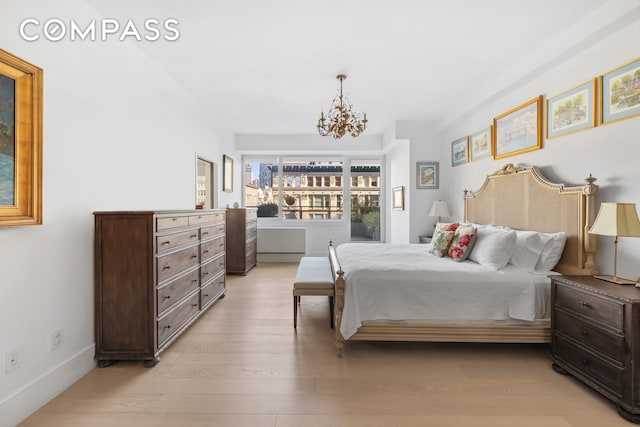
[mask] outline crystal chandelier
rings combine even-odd
[[[345,74],[340,74],[335,77],[340,81],[339,93],[333,100],[330,108],[326,116],[321,111],[321,116],[318,122],[317,127],[320,135],[323,136],[331,135],[334,139],[339,139],[344,136],[347,132],[353,137],[359,136],[366,128],[367,121],[366,112],[361,119],[358,113],[354,112],[350,103],[347,97],[343,96],[342,83],[346,78]]]

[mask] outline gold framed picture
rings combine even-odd
[[[43,85],[43,70],[12,54],[0,49],[0,227],[32,225],[42,224],[42,127],[43,107],[42,103]]]
[[[540,149],[542,148],[542,95],[520,105],[493,119],[493,136],[492,140],[493,158],[498,159]]]
[[[640,58],[635,59],[600,76],[600,85],[602,106],[600,113],[600,123],[605,124],[634,117],[640,115]]]

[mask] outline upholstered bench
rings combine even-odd
[[[297,313],[301,295],[325,295],[329,297],[330,320],[331,329],[334,327],[334,309],[333,305],[334,301],[334,281],[331,266],[328,257],[302,257],[299,264],[293,287],[293,302],[294,328],[297,328]]]

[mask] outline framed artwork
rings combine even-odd
[[[546,138],[548,139],[595,127],[596,123],[596,79],[592,79],[552,97],[547,100]]]
[[[404,210],[404,189],[403,185],[398,187],[394,187],[392,190],[392,199],[393,209],[396,210]]]
[[[233,192],[233,164],[234,162],[232,158],[226,155],[223,155],[223,191],[228,192]]]
[[[42,98],[43,90],[43,70],[5,51],[0,48],[0,227],[42,224],[42,134],[43,112]]]
[[[452,166],[456,166],[468,162],[468,137],[464,137],[452,142],[451,144]]]
[[[434,162],[420,161],[416,163],[416,189],[439,189],[439,162]]]
[[[476,132],[469,136],[469,145],[470,161],[474,161],[489,157],[491,156],[492,152],[492,135],[491,126],[483,129]]]
[[[605,124],[633,117],[640,115],[640,57],[628,63],[621,66],[604,74],[600,78],[600,83],[602,104],[600,116],[600,123]]]
[[[195,209],[213,209],[215,206],[215,188],[214,184],[215,170],[215,164],[203,157],[196,155],[196,200]]]
[[[493,119],[493,135],[492,142],[493,158],[498,159],[540,149],[542,148],[542,96],[537,97],[524,103]]]

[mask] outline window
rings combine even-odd
[[[340,187],[342,187],[342,176],[336,176],[335,179],[335,186]]]
[[[380,231],[381,227],[380,216],[380,189],[379,185],[380,179],[380,161],[352,161],[350,168],[351,178],[350,199],[351,197],[351,241],[380,241]]]
[[[245,206],[258,207],[258,216],[278,218],[289,220],[313,220],[320,219],[331,220],[343,218],[342,208],[343,188],[340,184],[342,180],[337,181],[331,177],[342,174],[343,161],[319,161],[315,159],[311,161],[290,160],[286,158],[275,158],[266,160],[249,157],[245,159]]]
[[[278,194],[279,184],[277,166],[275,159],[271,161],[251,161],[245,162],[244,169],[244,178],[245,206],[250,207],[258,207],[258,217],[278,217]]]

